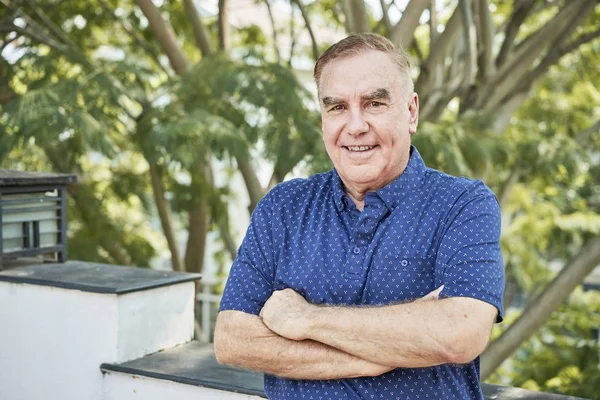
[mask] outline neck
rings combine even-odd
[[[353,202],[359,211],[363,212],[362,211],[364,207],[364,199],[367,192],[374,191],[386,186],[395,180],[405,171],[408,164],[408,160],[406,160],[401,167],[401,171],[399,174],[389,181],[378,184],[380,185],[369,186],[371,185],[358,186],[346,183],[340,174],[345,193],[350,197]]]
[[[362,211],[364,207],[364,199],[366,192],[364,193],[359,192],[355,192],[346,187],[345,186],[345,191],[346,193],[354,203],[358,210],[362,212]]]

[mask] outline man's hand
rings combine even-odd
[[[444,287],[444,285],[442,285],[430,293],[429,293],[423,297],[417,299],[414,301],[434,300],[438,300],[439,298],[439,296]]]
[[[292,340],[300,341],[306,339],[304,333],[305,329],[305,318],[316,306],[309,303],[299,294],[290,288],[279,291],[275,291],[267,301],[261,311],[260,316],[267,327],[279,335]]]
[[[306,331],[307,325],[307,316],[318,307],[309,303],[299,294],[290,288],[279,291],[275,291],[267,301],[260,313],[263,323],[271,330],[279,335],[288,339],[299,341],[307,339]],[[443,285],[425,296],[415,301],[437,300],[439,295],[443,288]]]

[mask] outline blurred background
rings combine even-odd
[[[413,140],[429,167],[483,181],[495,191],[503,212],[502,246],[506,268],[505,321],[494,329],[492,343],[482,357],[482,379],[493,383],[598,399],[600,395],[600,4],[598,0],[382,0],[378,1],[240,0],[0,0],[0,169],[76,173],[79,182],[69,187],[69,259],[203,273],[198,310],[198,337],[210,342],[215,312],[228,270],[247,227],[250,213],[268,189],[287,178],[302,177],[332,168],[323,147],[312,67],[319,54],[349,32],[378,32],[407,49],[412,58],[412,73],[421,102],[420,127]]]

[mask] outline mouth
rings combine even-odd
[[[362,145],[360,146],[342,146],[347,150],[348,150],[352,152],[366,152],[376,147],[377,146],[372,145],[370,146],[366,145]]]

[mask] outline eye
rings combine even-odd
[[[344,107],[343,105],[336,105],[332,107],[328,110],[330,112],[341,111],[345,108]]]
[[[384,105],[385,104],[378,101],[372,101],[368,103],[368,105],[369,107],[376,108],[380,107]]]

